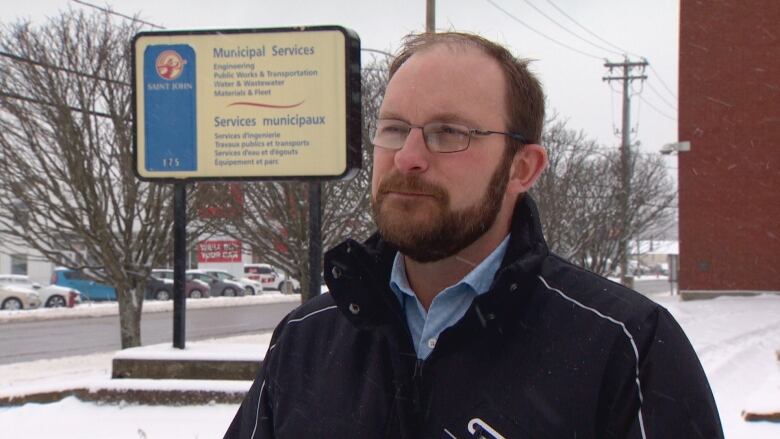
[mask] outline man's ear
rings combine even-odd
[[[527,144],[515,153],[512,164],[507,188],[508,193],[518,194],[527,192],[537,180],[548,163],[548,159],[546,151],[543,147],[537,144]]]

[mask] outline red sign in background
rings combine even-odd
[[[241,262],[241,251],[242,249],[241,242],[237,240],[209,240],[207,241],[202,241],[197,244],[197,255],[199,263],[222,262]]]

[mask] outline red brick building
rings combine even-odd
[[[739,291],[744,292],[780,292],[780,1],[776,0],[681,0],[680,28],[679,103],[679,141],[691,141],[691,151],[679,153],[679,185],[680,289],[682,293]]]

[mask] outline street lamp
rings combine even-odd
[[[665,155],[669,155],[675,152],[687,152],[691,150],[691,146],[690,141],[684,141],[680,142],[670,143],[664,145],[661,149],[660,153]]]
[[[674,295],[679,292],[678,283],[679,255],[668,254],[669,276],[671,295]],[[664,155],[670,155],[674,153],[687,152],[691,151],[691,146],[690,141],[684,141],[680,142],[677,142],[665,144],[659,152]]]

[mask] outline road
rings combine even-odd
[[[634,289],[642,294],[650,296],[665,293],[668,295],[671,289],[669,281],[667,278],[653,279],[648,279],[647,278],[640,280],[635,280]]]
[[[18,362],[110,351],[120,349],[119,321],[117,316],[68,319],[42,320],[29,322],[11,323],[0,325],[0,365]],[[273,329],[282,318],[298,304],[296,302],[255,305],[244,305],[236,307],[193,309],[186,311],[186,340],[194,340],[254,333]],[[142,320],[142,341],[144,345],[172,342],[172,331],[173,321],[172,312],[144,313]]]
[[[0,365],[18,362],[110,351],[120,349],[119,325],[117,316],[46,320],[0,324]],[[242,305],[237,307],[192,309],[187,311],[186,324],[186,340],[195,340],[230,336],[272,330],[276,325],[297,303],[283,303]],[[168,312],[144,313],[142,321],[142,341],[144,345],[172,342],[172,313]],[[670,291],[667,279],[644,279],[636,282],[634,287],[640,292],[650,296]]]

